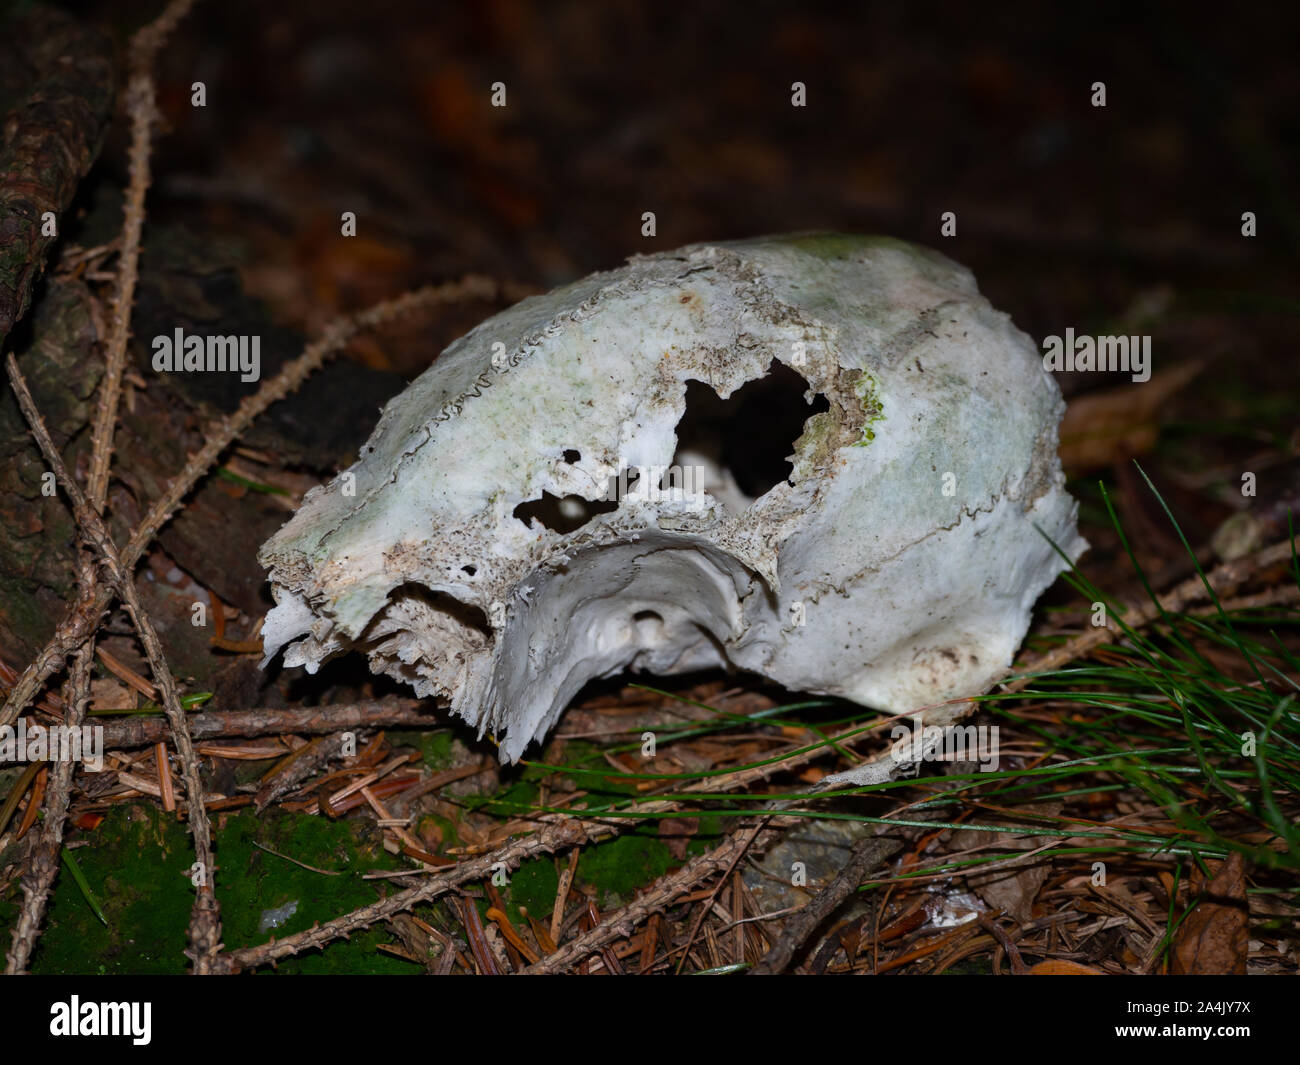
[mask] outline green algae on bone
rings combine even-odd
[[[930,248],[888,236],[843,234],[831,232],[812,232],[783,238],[790,247],[829,263],[861,257],[870,252],[891,252],[907,258],[909,266],[928,281],[942,283],[951,279],[952,263],[942,254]]]
[[[829,232],[812,232],[790,236],[786,240],[790,246],[800,251],[828,260],[841,259],[874,248],[888,248],[916,255],[916,247],[896,238],[884,236],[867,236]]]
[[[864,413],[862,436],[853,446],[866,446],[875,439],[875,432],[872,426],[884,418],[883,405],[876,382],[867,372],[863,371],[855,382],[854,389],[860,399]]]

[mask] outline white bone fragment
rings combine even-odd
[[[700,245],[633,259],[627,266],[521,302],[470,331],[390,404],[353,467],[355,492],[342,491],[343,477],[308,494],[296,516],[261,549],[277,604],[262,629],[268,659],[285,646],[285,663],[315,670],[323,660],[352,648],[367,653],[372,670],[400,678],[498,739],[503,760],[516,760],[588,681],[633,669],[663,674],[719,667],[758,673],[794,691],[830,694],[900,714],[983,691],[1005,670],[1026,631],[1033,602],[1065,566],[1048,537],[1072,560],[1084,549],[1056,453],[1062,397],[1030,340],[979,294],[971,273],[939,254],[891,239],[808,235]],[[748,405],[727,421],[729,397]]]

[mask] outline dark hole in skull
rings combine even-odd
[[[662,472],[658,489],[680,488],[693,493],[702,490],[721,502],[726,509],[735,513],[788,478],[793,468],[789,460],[809,418],[830,409],[825,397],[817,393],[810,404],[803,398],[810,385],[800,374],[774,359],[764,377],[748,382],[724,401],[709,385],[693,379],[686,382],[685,411],[677,427],[677,450],[671,465]],[[618,510],[618,499],[637,487],[641,471],[629,467],[622,480],[611,485],[608,497],[592,501],[576,495],[558,497],[544,490],[540,498],[526,501],[515,507],[512,515],[529,527],[534,518],[546,528],[562,534],[573,533],[598,515]],[[579,453],[569,448],[562,455],[570,464],[580,459]]]
[[[618,508],[618,500],[588,500],[576,495],[558,497],[549,492],[544,491],[541,498],[524,502],[514,508],[513,516],[531,528],[531,521],[535,518],[546,528],[562,534],[573,532],[600,514],[612,512]]]
[[[444,592],[435,591],[418,582],[406,582],[389,592],[389,604],[374,617],[357,642],[376,644],[391,638],[400,627],[395,627],[389,615],[397,612],[406,616],[406,620],[425,612],[443,615],[447,621],[467,632],[475,632],[489,639],[492,631],[485,613],[477,606],[465,603]]]
[[[809,417],[829,410],[829,402],[818,393],[809,404],[803,397],[810,384],[797,372],[774,359],[766,376],[746,383],[724,401],[709,385],[692,379],[687,382],[685,413],[677,428],[678,445],[673,464],[684,469],[689,465],[703,464],[703,487],[734,511],[788,479],[793,467],[789,459]],[[738,499],[735,489],[745,498]]]
[[[647,609],[634,613],[632,619],[637,638],[644,643],[652,642],[661,638],[664,630],[664,618],[656,611]]]

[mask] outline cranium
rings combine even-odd
[[[386,409],[353,467],[307,495],[298,513],[261,551],[277,604],[262,630],[268,658],[288,644],[284,662],[309,669],[350,648],[367,653],[372,670],[398,677],[495,737],[510,762],[547,731],[584,683],[628,670],[666,674],[717,667],[758,673],[795,691],[830,694],[899,714],[984,690],[1004,672],[1026,631],[1033,602],[1066,564],[1084,549],[1056,454],[1062,398],[1029,339],[980,296],[971,273],[935,252],[890,239],[811,235],[698,245],[644,257],[510,307],[454,343]],[[803,429],[783,438],[781,412],[794,412]],[[790,461],[772,476],[770,453]],[[726,420],[736,401],[749,410]]]

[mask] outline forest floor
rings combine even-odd
[[[0,110],[34,120],[6,142],[0,196],[13,224],[0,229],[0,334],[87,506],[75,512],[13,391],[0,404],[0,674],[7,724],[24,708],[30,725],[86,720],[104,728],[103,772],[0,762],[0,930],[13,967],[48,973],[179,973],[191,968],[293,972],[487,972],[1143,973],[1299,971],[1300,581],[1290,517],[1300,500],[1297,258],[1295,80],[1285,31],[1244,41],[1150,15],[1127,30],[1064,12],[1049,26],[964,12],[930,23],[903,7],[730,18],[726,6],[669,19],[649,5],[501,2],[436,13],[419,4],[197,5],[167,38],[131,37],[158,12],[134,1],[79,5],[76,18],[31,5],[17,8],[0,52]],[[502,767],[491,742],[345,655],[315,674],[261,663],[260,622],[271,604],[256,551],[313,488],[353,460],[383,404],[455,337],[519,298],[641,254],[691,242],[811,229],[885,233],[933,246],[973,269],[987,298],[1034,338],[1065,332],[1150,336],[1155,367],[1147,383],[1065,373],[1061,456],[1091,550],[1043,598],[1013,669],[970,719],[999,745],[996,765],[934,759],[909,778],[836,793],[817,789],[824,777],[887,750],[894,719],[849,703],[780,690],[750,676],[623,677],[589,686],[524,763]],[[214,329],[261,338],[262,382],[153,373],[148,338]],[[14,206],[39,200],[59,214],[56,238]],[[59,42],[83,59],[76,80],[56,63]],[[807,83],[808,107],[791,107],[793,82]]]

